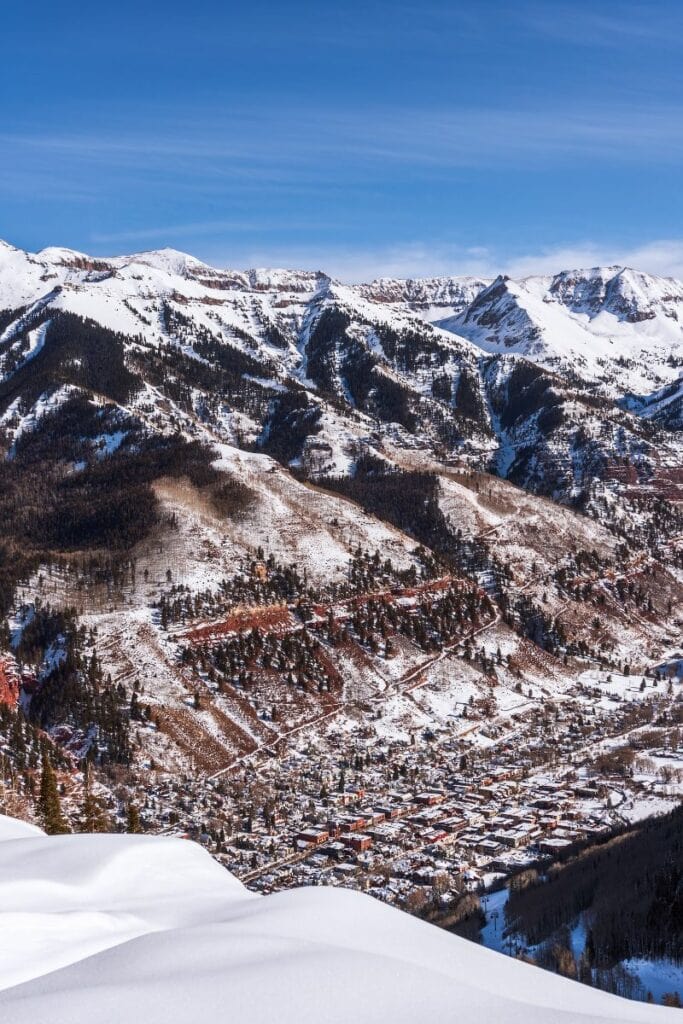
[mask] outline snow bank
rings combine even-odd
[[[317,1021],[336,1024],[389,1021],[415,1024],[432,1018],[462,1024],[585,1024],[606,1021],[653,1021],[675,1011],[628,1002],[545,973],[459,939],[357,893],[336,889],[304,889],[263,897],[250,894],[199,847],[179,839],[124,836],[43,837],[31,827],[2,818],[0,822],[0,844],[0,1019],[16,1024],[97,1022],[101,1024],[178,1024],[187,1020],[246,1024]]]
[[[33,838],[44,835],[41,829],[26,822],[22,821],[0,814],[0,842],[17,839]]]

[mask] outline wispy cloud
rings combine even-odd
[[[562,160],[599,160],[624,164],[679,161],[683,155],[683,106],[676,104],[583,105],[574,107],[448,108],[373,107],[337,109],[246,110],[199,120],[177,111],[173,121],[140,113],[134,130],[113,127],[100,133],[1,133],[0,152],[11,154],[13,165],[51,158],[58,169],[85,170],[102,169],[107,173],[192,175],[200,179],[281,181],[306,172],[328,179],[349,171],[382,170],[387,165],[439,170],[495,166],[504,160],[505,166],[552,165]]]
[[[219,265],[299,267],[321,269],[341,280],[351,283],[365,282],[378,277],[407,278],[441,276],[473,276],[491,279],[502,273],[516,278],[542,274],[554,274],[564,270],[589,268],[595,266],[627,266],[659,276],[670,276],[683,280],[683,238],[653,241],[634,246],[609,245],[586,242],[582,244],[562,246],[513,255],[493,248],[457,246],[416,241],[404,244],[367,249],[310,247],[255,248],[226,252],[218,248],[204,250],[202,258]]]
[[[505,272],[516,277],[542,273],[556,273],[560,270],[613,265],[629,267],[659,276],[668,276],[683,280],[683,239],[663,239],[632,246],[608,245],[588,242],[584,244],[552,248],[535,253],[514,257],[505,262]]]
[[[212,236],[272,234],[278,232],[296,233],[304,231],[308,233],[325,232],[345,226],[340,222],[323,222],[319,220],[280,220],[272,218],[252,219],[243,220],[221,219],[188,223],[151,226],[104,233],[94,232],[90,237],[91,242],[96,245],[135,242],[147,242],[162,241],[166,244],[175,239],[194,239]]]
[[[518,19],[529,28],[546,36],[584,47],[616,48],[630,45],[675,48],[679,46],[683,37],[683,11],[678,0],[661,0],[656,4],[625,0],[619,4],[610,5],[609,9],[590,3],[534,2],[518,9]]]

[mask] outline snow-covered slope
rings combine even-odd
[[[500,278],[491,285],[477,278],[380,279],[368,285],[345,286],[321,273],[281,269],[221,270],[171,248],[102,260],[57,247],[34,254],[0,244],[0,429],[8,452],[46,416],[83,393],[97,402],[111,401],[134,417],[141,428],[241,446],[254,446],[313,477],[350,472],[363,448],[391,443],[432,456],[464,458],[511,477],[517,483],[560,498],[573,498],[595,477],[607,474],[616,452],[644,482],[680,459],[676,438],[662,432],[680,428],[679,406],[664,389],[676,385],[682,358],[680,315],[683,285],[617,269],[570,273],[515,282]]]
[[[19,820],[0,813],[0,841],[29,838],[33,838],[44,835],[41,829],[25,821]]]
[[[673,430],[683,430],[683,376],[672,383],[658,391],[644,398],[630,395],[624,399],[624,406],[642,416],[655,421],[663,427]]]
[[[0,1017],[9,1024],[92,1024],[138,1024],[179,1024],[188,1020],[217,1024],[230,1020],[246,1024],[327,1022],[337,1024],[388,1021],[410,1024],[433,1019],[469,1024],[587,1024],[673,1020],[674,1011],[629,1002],[544,972],[457,938],[357,893],[335,889],[303,889],[262,897],[252,895],[196,845],[179,839],[98,835],[16,838],[13,824],[0,819],[0,905]]]
[[[683,349],[683,283],[669,278],[660,278],[626,268],[613,267],[563,272],[553,277],[531,277],[516,281],[501,276],[475,298],[468,308],[457,316],[440,322],[442,326],[468,338],[489,353],[516,352],[546,367],[599,383],[610,397],[620,397],[629,392],[643,396],[674,381],[679,376]]]
[[[242,348],[248,339],[278,331],[277,345],[264,343],[263,359],[272,362],[276,353],[278,362],[289,368],[297,362],[297,352],[291,336],[303,312],[299,305],[329,281],[323,274],[275,270],[230,271],[214,269],[191,256],[169,248],[110,259],[95,259],[70,250],[50,248],[33,255],[0,242],[0,311],[6,311],[5,319],[9,319],[0,338],[4,342],[29,324],[43,318],[47,308],[90,318],[105,327],[158,345],[165,335],[161,317],[164,301],[184,305],[201,326],[212,329],[235,341],[239,333]],[[20,310],[22,318],[8,318],[11,310]]]

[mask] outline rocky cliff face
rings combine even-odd
[[[414,279],[379,278],[368,284],[360,285],[359,290],[362,295],[374,302],[399,304],[419,313],[426,319],[432,321],[444,317],[457,315],[468,307],[476,297],[490,282],[484,279],[464,276],[466,277],[445,277]]]
[[[12,706],[16,705],[19,695],[21,681],[16,662],[11,656],[3,654],[0,658],[0,704],[3,704]]]

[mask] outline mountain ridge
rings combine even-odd
[[[623,454],[641,476],[652,477],[660,463],[676,463],[679,405],[634,390],[603,389],[604,402],[595,405],[595,382],[579,358],[561,361],[543,346],[544,333],[513,297],[550,279],[526,279],[526,284],[465,278],[437,278],[356,286],[339,283],[320,271],[254,270],[240,271],[215,269],[177,250],[163,249],[106,259],[54,247],[32,255],[4,243],[0,265],[0,386],[9,397],[54,357],[52,340],[61,317],[76,317],[121,335],[126,366],[156,363],[178,353],[171,379],[181,371],[183,389],[192,388],[192,376],[239,373],[258,404],[247,414],[242,397],[234,395],[211,415],[222,440],[234,440],[237,432],[249,444],[277,444],[291,463],[308,464],[312,472],[328,472],[353,465],[353,451],[380,424],[404,445],[467,456],[529,487],[572,500],[593,474],[581,466],[608,465],[615,450]],[[68,363],[59,362],[59,376],[75,387],[83,381],[83,358],[75,352]],[[457,317],[429,322],[438,303],[453,304],[458,298],[471,300]],[[579,289],[575,273],[553,277],[557,287]],[[654,396],[674,383],[675,366],[667,366],[668,380],[657,380]],[[545,453],[542,473],[528,462],[531,449]],[[4,403],[0,416],[13,422],[18,408]],[[512,345],[494,340],[514,328],[516,341]],[[608,275],[596,271],[593,276],[606,294]],[[665,430],[654,448],[652,440],[661,418]],[[201,401],[205,413],[214,400],[207,394]],[[484,329],[495,334],[493,343],[481,339]],[[565,308],[555,297],[544,307]]]
[[[562,272],[552,276],[532,276],[517,280],[500,276],[475,298],[469,307],[455,317],[440,321],[440,325],[465,336],[489,353],[513,352],[523,355],[548,368],[573,373],[598,386],[602,394],[619,399],[631,394],[646,395],[674,382],[680,374],[680,353],[683,347],[683,284],[673,278],[659,278],[626,267],[614,267]]]

